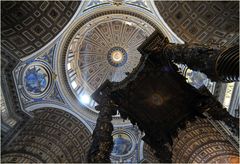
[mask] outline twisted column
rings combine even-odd
[[[90,149],[88,153],[88,162],[91,163],[97,163],[95,162],[102,163],[110,163],[110,154],[112,150],[113,146],[113,138],[112,136],[113,126],[111,122],[112,118],[112,116],[114,113],[114,106],[112,102],[107,96],[103,96],[102,98],[101,96],[101,103],[95,109],[100,111],[100,112],[98,117],[96,126],[93,132],[93,141]]]
[[[239,48],[238,46],[234,46],[229,48],[225,50],[214,49],[206,46],[192,45],[181,45],[171,44],[169,43],[164,47],[163,52],[164,55],[171,60],[172,60],[177,63],[185,64],[191,69],[195,71],[199,71],[207,75],[210,80],[215,81],[230,82],[239,81]]]
[[[221,49],[215,49],[211,47],[203,45],[199,45],[177,44],[169,43],[168,39],[159,32],[155,31],[138,49],[143,55],[145,54],[159,56],[159,58],[165,58],[171,61],[182,64],[186,64],[189,68],[195,71],[199,71],[207,75],[212,81],[231,82],[239,81],[239,46],[234,46],[229,48],[225,50]]]
[[[220,54],[218,56],[215,62],[215,69],[216,73],[221,80],[225,82],[239,81],[239,46],[235,46],[230,48],[229,48],[225,51],[224,51]]]

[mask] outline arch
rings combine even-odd
[[[29,162],[38,161],[59,163],[68,162],[66,163],[81,162],[86,162],[86,155],[90,147],[91,141],[91,131],[87,128],[83,122],[70,113],[63,110],[59,110],[55,108],[42,108],[34,111],[33,112],[34,117],[28,121],[26,125],[23,129],[10,144],[6,146],[2,153],[2,162],[21,162],[19,161]]]
[[[61,110],[62,110],[71,114],[80,120],[92,134],[93,130],[87,123],[83,117],[82,119],[82,115],[78,115],[80,114],[76,112],[71,110],[68,108],[67,107],[55,104],[36,104],[31,106],[30,106],[25,109],[25,110],[28,114],[29,112],[33,113],[36,110],[38,110],[42,108],[55,108]],[[31,116],[33,116],[32,113]]]
[[[175,163],[208,163],[222,156],[226,156],[230,155],[234,156],[238,156],[238,152],[224,136],[222,136],[208,120],[203,118],[198,118],[198,119],[190,123],[191,122],[188,123],[186,128],[181,130],[179,130],[177,137],[173,140],[172,151],[173,155],[172,156],[172,161]]]

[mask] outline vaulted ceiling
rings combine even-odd
[[[76,12],[81,1],[15,1],[7,2],[1,2],[1,15],[2,22],[1,35],[2,41],[1,56],[2,72],[1,76],[4,80],[1,81],[1,85],[4,91],[4,97],[8,97],[8,101],[14,111],[21,117],[26,120],[20,106],[15,84],[12,75],[12,71],[19,61],[19,59],[32,54],[46,45],[58,35],[68,23]],[[84,146],[88,147],[90,143],[89,140],[90,132],[84,127],[83,123],[79,121],[74,117],[65,112],[52,109],[45,109],[35,112],[35,116],[26,127],[17,139],[21,143],[13,142],[12,147],[8,149],[9,153],[16,146],[15,154],[6,153],[3,157],[8,162],[10,158],[13,162],[16,155],[24,155],[22,148],[22,143],[27,143],[31,149],[35,151],[34,144],[48,151],[30,153],[25,149],[24,152],[29,154],[19,159],[24,160],[29,157],[29,162],[58,161],[56,162],[67,161],[73,162],[76,161],[84,161],[83,157],[78,156],[81,152],[86,153]],[[171,29],[182,39],[187,43],[195,43],[208,44],[212,43],[227,46],[238,44],[239,26],[239,6],[238,2],[179,2],[156,1],[155,3],[160,14]],[[83,77],[89,80],[90,85],[95,89],[99,86],[96,81],[100,75],[99,72],[107,73],[112,71],[112,74],[116,73],[115,69],[125,68],[115,66],[106,59],[106,63],[94,70],[88,64],[95,66],[100,60],[91,58],[92,61],[88,60],[90,54],[80,56],[88,62],[84,66],[84,60],[77,62],[83,65],[76,65],[79,69],[83,70]],[[77,134],[73,139],[80,143],[80,147],[71,143],[68,148],[63,140],[71,138],[74,126],[84,132],[80,142],[81,134]],[[99,40],[106,40],[109,32],[103,28],[100,34],[97,30],[101,30],[101,25],[94,30],[87,29],[89,35],[94,32],[98,36],[102,35]],[[156,161],[154,153],[148,153],[150,148],[147,144],[144,148],[146,161]],[[126,31],[122,30],[123,33],[115,31],[123,37],[120,38],[132,38],[132,44],[138,43],[132,35],[126,35]],[[110,32],[119,27],[127,30],[127,24],[123,25],[120,21],[120,25],[110,26]],[[56,155],[45,154],[55,148],[60,148]],[[72,154],[79,153],[68,157],[61,154],[65,153],[62,148],[66,146],[66,151]],[[59,139],[58,143],[54,138],[49,139],[46,135],[54,135]],[[109,42],[119,42],[113,36]],[[53,124],[60,127],[48,127],[47,124]],[[131,63],[129,69],[134,65],[134,59]],[[82,45],[83,50],[90,51]],[[112,70],[102,68],[115,68]],[[97,44],[101,43],[98,39]]]
[[[2,158],[0,159],[4,162],[37,163],[60,163],[65,162],[69,163],[76,162],[86,162],[86,156],[87,152],[90,147],[91,139],[91,133],[86,127],[79,119],[67,112],[58,109],[50,108],[44,108],[34,112],[35,117],[29,120],[19,135],[6,148],[2,153]]]
[[[198,1],[194,2],[188,1],[183,2],[181,1],[155,1],[155,4],[160,14],[172,30],[183,40],[188,43],[214,44],[218,44],[222,46],[229,46],[238,44],[239,40],[239,1],[225,1],[220,2],[208,1]]]
[[[55,37],[66,25],[75,13],[81,1],[17,1],[6,1],[1,3],[2,7],[1,8],[1,36],[2,40],[1,41],[2,47],[6,49],[19,58],[29,55],[38,50],[45,45]]]

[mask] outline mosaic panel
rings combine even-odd
[[[24,61],[19,64],[14,70],[14,75],[19,95],[19,99],[21,102],[22,108],[25,109],[34,105],[39,104],[45,104],[66,105],[61,94],[58,88],[58,84],[56,80],[57,75],[54,73],[53,62],[54,55],[56,47],[56,45],[52,45],[46,49],[35,56]]]
[[[111,163],[120,163],[118,162],[125,163],[136,163],[140,161],[142,157],[140,157],[141,147],[140,148],[141,137],[141,133],[137,126],[127,125],[128,126],[120,127],[114,127],[114,130],[112,134],[113,138],[114,144],[111,154],[110,159],[111,159]]]
[[[128,135],[124,134],[117,134],[113,135],[114,146],[111,154],[111,155],[116,156],[114,155],[118,156],[122,156],[125,155],[129,153],[132,147],[132,143],[131,139]]]
[[[49,76],[47,72],[47,70],[42,67],[38,65],[33,65],[29,67],[28,67],[26,71],[25,70],[24,80],[24,84],[27,91],[28,92],[31,94],[35,95],[39,95],[43,93],[47,89],[49,82]]]

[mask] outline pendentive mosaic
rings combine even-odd
[[[56,81],[56,75],[53,70],[53,60],[56,46],[54,44],[53,46],[49,48],[44,52],[41,54],[26,60],[27,61],[20,62],[18,66],[14,71],[14,77],[18,90],[18,92],[23,108],[25,108],[29,107],[33,105],[44,103],[51,103],[59,105],[64,104],[63,98],[62,97],[59,91],[57,82]]]

